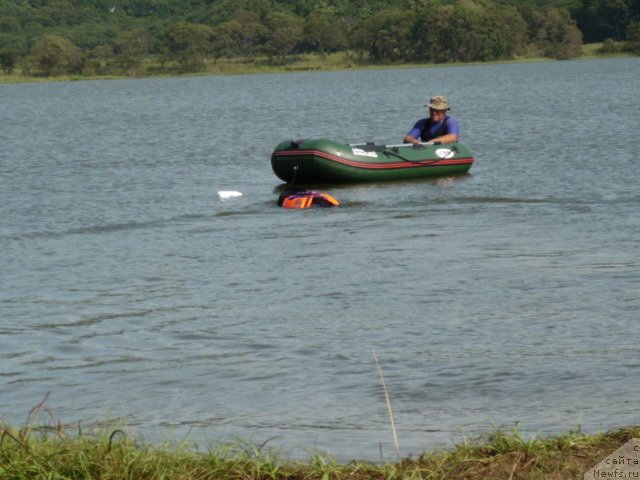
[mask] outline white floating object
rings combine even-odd
[[[218,194],[221,199],[225,199],[230,198],[242,196],[242,193],[238,191],[218,191]]]

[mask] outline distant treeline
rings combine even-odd
[[[198,71],[224,58],[251,63],[260,57],[273,64],[285,64],[297,55],[314,52],[322,60],[330,53],[342,51],[359,63],[382,63],[484,61],[540,56],[563,59],[581,55],[583,42],[604,42],[604,50],[640,52],[640,0],[0,0],[0,65],[5,73],[11,73],[18,65],[26,75],[46,76],[66,74],[93,75],[123,74],[140,75],[163,71]]]

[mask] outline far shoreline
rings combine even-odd
[[[23,83],[56,83],[74,81],[114,80],[220,76],[276,74],[289,73],[380,70],[426,68],[459,67],[482,65],[499,65],[544,62],[569,61],[540,57],[525,57],[506,60],[499,60],[483,62],[419,63],[377,64],[360,62],[349,57],[343,51],[328,55],[326,60],[322,60],[316,55],[298,55],[290,62],[284,65],[274,65],[266,63],[265,59],[258,59],[250,63],[234,59],[208,63],[204,71],[183,73],[176,71],[148,73],[137,75],[67,75],[46,77],[22,75],[22,73],[0,74],[0,85]],[[628,53],[600,53],[603,43],[583,44],[583,55],[570,59],[574,61],[613,58],[625,58],[635,56]],[[153,68],[156,65],[147,65]]]

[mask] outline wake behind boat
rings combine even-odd
[[[277,145],[271,157],[273,171],[282,180],[288,183],[303,183],[312,182],[329,183],[352,182],[371,182],[412,179],[454,175],[467,173],[474,161],[471,151],[462,144],[423,144],[416,146],[410,144],[388,145],[368,143],[348,145],[326,139],[305,139],[284,141]]]

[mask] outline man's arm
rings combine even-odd
[[[458,134],[454,133],[450,133],[434,138],[429,142],[438,142],[443,144],[450,143],[456,143],[458,139]]]
[[[419,144],[422,142],[420,140],[416,138],[409,134],[406,134],[403,140],[405,144],[406,143]]]
[[[459,131],[458,120],[454,117],[449,117],[447,121],[447,133],[439,137],[432,139],[433,142],[439,142],[444,144],[449,143],[455,143],[458,141]]]
[[[404,136],[403,141],[406,143],[419,144],[421,143],[420,136],[424,127],[424,122],[425,124],[426,119],[422,119],[417,122],[411,130]]]

